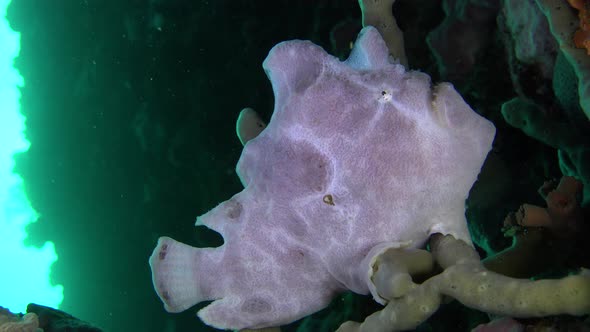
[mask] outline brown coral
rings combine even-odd
[[[575,8],[579,11],[578,14],[580,21],[580,27],[574,34],[573,39],[575,44],[577,48],[584,48],[587,50],[587,54],[590,55],[590,1],[586,0],[568,0],[569,4],[574,8]]]

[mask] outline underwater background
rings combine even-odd
[[[39,217],[26,228],[28,246],[41,247],[52,241],[58,258],[51,267],[50,283],[63,286],[63,299],[58,308],[105,331],[218,331],[203,324],[194,314],[207,303],[178,314],[167,314],[153,289],[148,259],[159,237],[165,235],[197,247],[218,246],[224,241],[213,231],[193,225],[196,218],[242,189],[234,168],[243,148],[235,133],[235,122],[242,107],[253,107],[267,123],[274,105],[271,87],[261,65],[273,45],[285,40],[305,38],[344,60],[362,25],[357,0],[74,0],[53,1],[13,0],[7,8],[9,28],[20,33],[20,52],[14,63],[26,83],[21,87],[20,110],[26,121],[25,137],[31,144],[27,151],[15,155],[14,172],[22,177],[27,198]],[[511,27],[506,1],[398,0],[392,9],[405,38],[409,67],[429,74],[434,82],[450,81],[474,110],[495,123],[497,134],[494,147],[469,198],[467,213],[471,233],[482,257],[510,246],[512,239],[502,235],[502,220],[523,203],[545,204],[537,189],[548,179],[561,178],[565,168],[581,178],[588,174],[587,153],[577,163],[550,143],[532,137],[502,118],[501,106],[515,97],[533,100],[549,123],[563,124],[576,136],[575,146],[587,147],[589,124],[576,96],[577,79],[549,32],[530,39],[528,46],[515,46],[519,41]],[[285,327],[283,331],[332,331],[346,320],[361,320],[380,307],[368,297],[345,293],[321,312]],[[428,331],[468,331],[489,319],[486,314],[465,307],[455,301],[445,305],[417,330]],[[522,60],[515,49],[538,46],[534,60]],[[4,273],[18,273],[18,266],[3,266]],[[21,284],[10,287],[27,288]]]

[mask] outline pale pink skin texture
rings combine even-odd
[[[378,245],[422,247],[432,233],[450,234],[471,244],[464,214],[464,202],[490,148],[495,132],[494,126],[472,110],[450,84],[441,84],[433,88],[426,74],[405,70],[402,65],[390,63],[386,46],[376,29],[368,27],[362,30],[349,58],[343,63],[309,41],[291,41],[278,44],[270,52],[263,65],[275,91],[275,108],[271,121],[261,134],[246,144],[237,166],[237,172],[245,189],[197,219],[197,225],[204,225],[224,235],[225,244],[217,248],[194,248],[166,237],[161,237],[150,260],[155,289],[169,312],[180,312],[202,301],[217,300],[197,313],[205,323],[221,329],[259,328],[286,324],[322,309],[339,293],[347,289],[363,294],[369,294],[369,250]]]
[[[512,318],[508,317],[498,318],[493,320],[486,324],[481,324],[474,328],[471,332],[522,332],[525,330],[525,326]]]

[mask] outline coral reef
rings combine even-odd
[[[102,330],[67,313],[53,308],[32,303],[27,306],[27,313],[23,315],[14,314],[0,306],[0,332],[101,332]]]
[[[539,7],[549,22],[551,32],[559,45],[559,49],[572,67],[578,79],[578,94],[579,102],[587,118],[590,118],[590,58],[587,53],[582,49],[577,48],[572,37],[580,24],[579,20],[573,12],[564,6],[564,0],[536,0]]]
[[[462,1],[444,0],[443,9],[447,15],[441,25],[428,34],[427,42],[437,60],[437,64],[442,76],[455,82],[464,80],[467,74],[473,70],[476,64],[476,55],[488,47],[489,41],[485,36],[493,30],[496,16],[499,10],[499,1]]]
[[[547,181],[539,188],[539,192],[546,202],[546,208],[531,204],[524,204],[514,213],[509,213],[504,222],[504,229],[505,235],[514,237],[512,246],[485,259],[484,266],[493,271],[508,276],[520,278],[528,278],[536,276],[544,272],[558,270],[568,270],[575,266],[588,266],[590,260],[573,258],[589,250],[582,245],[586,242],[583,237],[588,231],[588,225],[584,223],[584,212],[581,205],[582,197],[582,183],[573,177],[565,176],[559,181]]]
[[[587,135],[579,129],[571,125],[569,121],[555,119],[547,109],[531,101],[521,97],[516,97],[502,105],[501,112],[506,122],[512,126],[520,129],[526,134],[556,149],[561,170],[564,175],[575,177],[582,182],[584,190],[583,196],[585,201],[581,202],[586,204],[590,197],[590,148],[587,143],[588,139]]]
[[[0,332],[43,332],[43,330],[39,328],[39,320],[38,316],[34,313],[28,313],[24,315],[18,315],[11,313],[7,308],[0,307]]]
[[[582,228],[582,209],[589,179],[586,138],[576,135],[567,122],[554,122],[547,101],[533,102],[528,97],[541,95],[550,88],[544,81],[542,89],[529,89],[517,74],[512,77],[519,95],[501,106],[505,122],[559,151],[560,167],[565,176],[558,182],[547,182],[540,191],[548,207],[525,203],[506,225],[520,228],[511,247],[483,261],[456,222],[464,223],[463,208],[436,211],[442,201],[435,191],[460,186],[453,199],[443,203],[449,208],[467,197],[463,183],[430,181],[429,175],[453,179],[457,173],[477,174],[493,133],[446,83],[432,90],[433,100],[428,102],[419,94],[430,89],[416,74],[384,60],[389,55],[407,67],[402,33],[388,9],[394,1],[360,1],[364,25],[375,25],[385,40],[377,39],[375,29],[364,27],[344,68],[310,43],[286,42],[275,47],[264,64],[275,91],[275,110],[268,128],[250,107],[243,110],[237,122],[237,132],[244,149],[237,168],[245,190],[198,219],[197,225],[205,225],[222,234],[226,241],[221,248],[197,249],[163,236],[150,259],[154,287],[169,312],[181,311],[200,301],[215,300],[198,315],[207,324],[220,328],[259,328],[284,324],[325,307],[336,294],[346,289],[363,294],[369,293],[386,308],[369,315],[362,323],[348,322],[340,326],[339,332],[412,330],[432,315],[446,297],[454,298],[466,306],[495,315],[517,318],[540,317],[564,314],[578,316],[590,314],[590,273],[584,268],[558,279],[524,280],[548,269],[538,250],[549,234],[562,243],[575,237]],[[493,1],[480,3],[444,1],[447,18],[428,40],[438,58],[441,74],[461,80],[461,75],[470,72],[489,41],[484,36],[493,29],[500,9],[505,10],[499,22],[508,28],[506,42],[517,45],[513,61],[535,66],[543,79],[548,81],[564,65],[554,61],[558,52],[573,68],[580,81],[578,96],[583,109],[587,111],[586,67],[563,37],[571,17],[556,9],[554,0],[529,1],[522,3],[506,0],[503,7]],[[365,92],[376,93],[378,103],[363,112],[370,115],[385,108],[390,103],[405,115],[393,118],[394,127],[387,128],[387,120],[369,121],[354,112],[374,103]],[[470,133],[475,142],[441,147],[466,131],[467,122],[480,129]],[[379,70],[408,82],[391,87],[384,83]],[[364,137],[383,126],[389,134],[368,142]],[[438,164],[433,170],[416,158],[416,146],[430,163]],[[549,26],[558,44],[541,32],[540,43],[533,36]],[[550,257],[568,254],[557,246],[547,246]],[[516,330],[522,327],[519,321],[507,318],[500,322]],[[409,116],[430,108],[433,120]],[[454,135],[440,135],[440,127],[453,129]],[[468,160],[446,159],[458,151]],[[403,184],[404,192],[396,189],[411,177],[421,181]],[[427,214],[416,213],[416,199]],[[357,78],[351,71],[373,72]],[[361,185],[354,181],[359,174],[364,175]],[[466,31],[468,38],[459,38],[459,31]],[[370,206],[370,219],[362,211]],[[527,23],[527,12],[536,19]],[[427,237],[412,236],[416,230]],[[429,240],[430,251],[422,249]],[[434,136],[437,144],[427,142]],[[530,45],[542,46],[531,51]],[[387,166],[378,168],[385,159]]]
[[[63,311],[53,308],[32,303],[27,306],[27,312],[34,314],[39,317],[40,326],[43,330],[43,332],[102,332],[101,329],[89,323],[83,321]]]

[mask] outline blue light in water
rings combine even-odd
[[[13,154],[28,150],[30,143],[24,138],[25,118],[20,112],[20,87],[24,86],[24,80],[13,66],[14,60],[20,52],[20,34],[11,30],[6,19],[6,9],[12,0],[0,0],[0,71],[0,213],[0,305],[14,312],[24,312],[28,303],[33,302],[57,308],[63,299],[63,287],[59,285],[52,285],[49,278],[51,265],[56,261],[57,257],[53,243],[47,242],[40,248],[25,246],[23,242],[27,235],[25,231],[27,224],[35,222],[38,216],[31,206],[25,193],[22,178],[13,172],[14,165]]]

